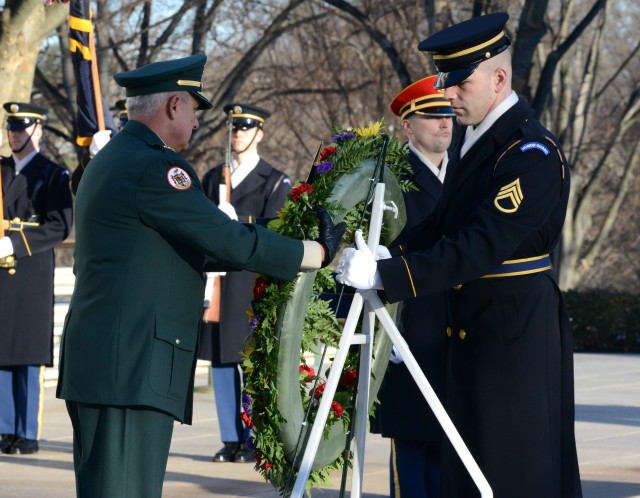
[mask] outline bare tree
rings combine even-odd
[[[620,232],[621,223],[634,224],[628,229],[637,234],[640,222],[634,214],[640,202],[630,195],[638,186],[638,86],[640,69],[637,63],[639,47],[634,29],[640,17],[640,5],[602,0],[525,0],[521,4],[497,0],[453,4],[444,0],[286,0],[270,1],[190,0],[174,3],[157,0],[101,0],[96,11],[96,27],[103,91],[111,103],[124,95],[110,75],[145,63],[204,51],[209,57],[204,77],[205,89],[216,107],[202,116],[200,130],[194,135],[188,157],[201,173],[222,160],[226,143],[222,105],[234,100],[250,102],[274,111],[267,124],[262,154],[296,179],[304,178],[319,142],[330,140],[332,127],[359,126],[383,118],[392,134],[396,122],[387,105],[403,86],[434,71],[431,58],[415,50],[420,40],[450,24],[496,10],[507,10],[511,18],[506,28],[514,43],[514,86],[525,99],[529,99],[545,124],[560,138],[572,172],[572,195],[561,252],[560,271],[563,288],[611,284],[606,269],[639,251],[635,239]],[[56,122],[51,124],[63,142],[71,136],[73,111],[64,101],[74,92],[58,63],[66,57],[62,40],[61,47],[50,44],[40,51],[36,81],[39,98],[46,99],[56,106]],[[640,286],[638,268],[626,263],[627,277],[616,275],[615,286]],[[64,27],[57,33],[60,40],[64,39]]]

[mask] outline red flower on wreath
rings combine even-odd
[[[301,364],[299,367],[299,372],[301,373],[305,372],[307,374],[305,378],[304,377],[304,382],[311,382],[315,376],[315,372],[314,369],[305,364]]]
[[[325,161],[326,159],[332,155],[334,155],[337,151],[336,147],[332,146],[328,146],[330,147],[327,147],[323,150],[322,151],[320,155],[320,161]]]
[[[339,402],[335,401],[332,401],[331,405],[331,409],[336,417],[340,418],[344,415],[344,411],[342,406]]]
[[[273,466],[272,463],[271,463],[267,461],[267,462],[262,465],[261,466],[262,469],[267,470],[271,468]]]
[[[306,183],[303,183],[291,191],[291,197],[292,201],[296,202],[300,200],[301,195],[305,193],[309,195],[313,192],[313,188],[310,184]]]
[[[247,428],[252,428],[254,424],[253,421],[249,415],[245,412],[241,412],[241,418],[243,422]]]
[[[352,387],[355,383],[357,372],[355,369],[353,369],[346,372],[345,372],[341,375],[340,382],[341,386],[345,388],[348,388]]]
[[[323,384],[318,385],[315,391],[314,396],[316,397],[320,397],[323,393],[326,387],[326,383],[321,383]]]
[[[253,295],[254,299],[259,300],[263,298],[267,288],[268,284],[263,277],[257,277],[254,284]]]

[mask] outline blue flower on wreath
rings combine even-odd
[[[352,133],[344,133],[346,134],[339,135],[332,137],[332,138],[331,142],[334,143],[342,141],[349,139],[355,138],[355,135]]]
[[[334,163],[329,161],[325,162],[323,162],[316,165],[316,172],[319,173],[324,173],[329,171],[334,167]]]

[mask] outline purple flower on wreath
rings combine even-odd
[[[257,317],[254,315],[251,320],[249,324],[250,331],[253,332],[258,322]]]
[[[242,400],[241,402],[243,411],[249,415],[252,413],[251,405],[253,401],[250,395],[244,392],[242,394]]]
[[[334,163],[329,161],[325,162],[323,162],[316,165],[316,172],[319,173],[324,173],[329,171],[334,167]]]
[[[331,142],[334,143],[342,141],[353,138],[355,138],[355,135],[351,133],[344,133],[346,134],[339,135],[332,137],[332,138]]]

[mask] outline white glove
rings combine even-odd
[[[394,345],[390,354],[389,361],[395,364],[399,364],[403,362],[404,361],[400,353],[397,349],[395,345]]]
[[[3,236],[5,237],[0,238],[0,258],[3,258],[8,256],[14,254],[14,251],[13,246],[11,240],[8,236]]]
[[[380,245],[377,247],[376,261],[383,259],[389,259],[392,257],[390,252],[388,248],[386,246]]]
[[[94,157],[104,146],[110,140],[111,130],[102,130],[95,133],[92,138],[89,148],[89,153],[91,157]]]
[[[351,248],[344,249],[336,270],[336,279],[339,283],[362,290],[371,289],[381,289],[383,288],[380,276],[377,270],[377,264],[371,251],[366,244],[363,238],[361,229],[355,232],[355,240],[357,249]]]
[[[234,208],[230,203],[226,202],[223,202],[218,205],[219,209],[232,219],[236,221],[238,220],[238,216]]]

